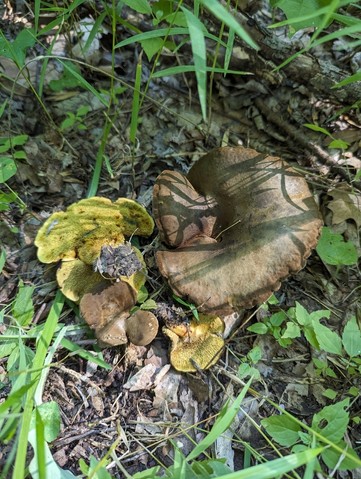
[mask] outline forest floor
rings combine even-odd
[[[34,239],[39,227],[48,216],[87,196],[107,115],[111,114],[111,132],[105,147],[107,162],[103,163],[97,194],[114,200],[120,197],[135,199],[147,208],[151,215],[152,189],[157,176],[166,168],[186,173],[195,161],[213,148],[223,145],[241,145],[280,157],[302,170],[322,213],[324,223],[360,249],[361,193],[358,182],[351,182],[361,169],[361,145],[360,82],[349,89],[330,89],[335,70],[340,81],[360,68],[360,53],[353,55],[342,40],[335,40],[312,50],[284,69],[275,71],[265,27],[272,21],[265,7],[246,28],[264,48],[257,54],[237,41],[229,68],[250,72],[246,75],[214,74],[211,78],[212,90],[207,124],[202,118],[194,75],[190,73],[151,79],[152,64],[143,53],[141,85],[148,88],[141,108],[135,148],[129,138],[133,91],[126,85],[133,85],[141,49],[139,43],[131,44],[116,51],[115,65],[111,65],[111,27],[105,23],[93,59],[85,58],[80,72],[91,85],[106,96],[110,89],[107,73],[113,67],[116,74],[116,97],[110,113],[92,92],[74,85],[68,87],[55,59],[50,59],[40,103],[9,58],[0,57],[0,102],[8,101],[0,121],[1,136],[29,135],[23,147],[27,157],[17,161],[17,173],[7,183],[21,200],[0,212],[0,235],[6,261],[0,280],[0,305],[10,305],[18,291],[19,281],[34,287],[35,324],[41,324],[48,314],[57,291],[55,267],[38,262]],[[330,355],[316,350],[302,337],[283,348],[273,334],[257,335],[245,329],[251,324],[300,303],[307,311],[330,310],[328,326],[340,334],[348,318],[360,312],[360,272],[357,265],[337,267],[325,265],[314,251],[303,270],[286,280],[276,294],[278,304],[243,312],[237,330],[228,341],[224,353],[216,366],[200,373],[185,374],[175,371],[169,364],[168,339],[160,332],[151,345],[107,348],[100,353],[111,368],[105,369],[59,346],[45,384],[43,401],[57,401],[61,412],[61,433],[51,444],[51,451],[59,467],[80,474],[79,459],[100,458],[114,446],[109,472],[115,477],[124,477],[117,467],[118,460],[129,474],[159,464],[170,466],[174,457],[174,443],[178,444],[186,456],[209,429],[226,400],[237,395],[244,383],[238,372],[241,365],[250,361],[248,353],[258,346],[261,358],[252,364],[260,373],[252,385],[254,394],[248,394],[230,434],[217,444],[217,457],[226,457],[229,466],[237,471],[245,465],[245,444],[269,459],[278,456],[254,424],[276,412],[266,397],[309,424],[314,414],[331,401],[323,392],[330,388],[341,401],[352,386],[360,389],[360,374],[350,377],[344,366]],[[173,303],[168,289],[159,289],[164,283],[154,264],[156,230],[151,238],[141,241],[141,246],[149,245],[145,258],[150,279],[147,288],[155,301]],[[25,3],[22,11],[14,11],[6,1],[0,9],[0,26],[10,41],[32,22]],[[71,56],[82,19],[95,17],[87,3],[77,11],[72,27],[73,43],[65,36],[58,37],[52,51],[61,56]],[[276,64],[304,45],[312,32],[302,31],[290,40],[283,28],[271,33],[286,50],[272,53]],[[156,68],[192,63],[190,47],[186,45],[177,55],[164,51]],[[70,339],[85,349],[99,351],[91,331],[84,327],[71,333]],[[60,323],[72,326],[84,324],[72,302],[66,302]],[[306,128],[304,124],[318,125],[328,130],[333,138],[347,142],[347,149],[330,149],[331,136]],[[43,63],[39,60],[28,64],[27,74],[37,91]],[[1,395],[5,399],[11,386],[6,374],[5,356],[0,364]],[[348,441],[356,450],[361,438],[360,425],[355,422],[349,433]],[[322,375],[314,364],[315,357],[335,371],[334,377]],[[360,400],[358,394],[352,398],[351,417],[360,415]],[[116,43],[131,35],[125,26],[118,25]],[[39,47],[27,50],[27,60],[45,54]],[[0,464],[5,461],[11,447],[11,442],[0,449]],[[127,21],[144,27],[145,18],[134,19],[129,11]],[[219,25],[210,18],[206,26],[215,32]],[[97,69],[85,67],[90,61]],[[0,327],[6,332],[6,320]],[[61,124],[70,117],[68,125]]]

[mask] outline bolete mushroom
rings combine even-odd
[[[238,308],[251,307],[266,300],[271,293],[279,288],[282,280],[305,266],[306,260],[316,245],[322,223],[317,206],[304,178],[280,158],[259,153],[254,150],[241,147],[217,148],[204,156],[194,164],[187,176],[166,170],[157,178],[154,190],[153,208],[155,220],[163,240],[170,248],[157,252],[156,261],[160,271],[176,294],[197,305],[199,310],[220,314],[227,314]]]
[[[84,294],[99,284],[103,284],[104,280],[100,273],[94,272],[92,266],[85,263],[78,259],[75,259],[67,261],[63,261],[57,270],[56,277],[58,284],[63,294],[69,299],[77,303]]]
[[[90,265],[98,256],[103,245],[117,246],[125,242],[125,236],[130,236],[134,234],[141,236],[148,236],[153,232],[154,222],[143,206],[132,200],[121,198],[112,203],[108,198],[96,197],[81,200],[69,206],[66,211],[53,213],[44,223],[39,230],[34,243],[38,248],[38,257],[41,262],[46,263],[77,258]]]
[[[99,284],[81,298],[80,305],[80,310],[83,317],[91,329],[95,330],[95,333],[101,346],[114,346],[128,343],[129,341],[136,345],[147,345],[154,339],[158,331],[158,322],[155,316],[148,311],[138,310],[131,315],[130,311],[136,303],[137,291],[124,281],[120,281],[112,283],[108,281],[104,280],[103,284]]]
[[[212,315],[200,314],[198,320],[194,318],[190,321],[188,325],[168,325],[163,328],[163,332],[169,337],[172,342],[170,356],[170,360],[173,367],[179,371],[184,372],[194,372],[198,369],[204,370],[215,364],[218,360],[223,351],[224,341],[222,337],[224,329],[224,323],[219,317]]]

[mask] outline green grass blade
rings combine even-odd
[[[40,415],[38,409],[35,409],[35,417],[36,439],[37,465],[38,479],[47,479],[46,467],[45,458],[45,441],[44,424]]]
[[[108,100],[93,87],[88,81],[84,79],[82,75],[81,75],[66,62],[59,60],[58,60],[64,68],[66,70],[73,76],[77,79],[81,86],[91,92],[104,106],[108,107]]]
[[[263,464],[257,465],[244,470],[231,473],[222,476],[222,479],[268,479],[277,478],[301,466],[310,462],[325,449],[320,447],[316,449],[308,449],[308,450],[282,457],[282,458],[267,462]]]
[[[0,274],[1,274],[5,264],[6,260],[6,253],[4,248],[2,247],[1,246],[0,259]]]
[[[257,50],[259,49],[258,45],[257,45],[247,32],[237,21],[226,8],[221,5],[217,0],[201,0],[201,2],[205,8],[206,8],[217,18],[226,24],[229,28],[234,29],[235,33],[241,38],[249,45],[253,48]]]
[[[87,194],[88,199],[89,198],[96,195],[98,188],[102,167],[104,161],[106,144],[111,128],[111,121],[107,120],[104,127],[102,137],[101,143],[98,149],[96,156],[96,160],[91,180]]]
[[[220,415],[215,422],[211,430],[207,435],[191,452],[187,457],[187,461],[194,459],[202,453],[212,444],[216,441],[216,439],[228,429],[239,410],[241,404],[253,380],[253,377],[251,377],[235,400],[230,404],[227,402],[220,413]]]
[[[196,67],[193,65],[182,65],[178,66],[172,67],[153,73],[153,78],[157,78],[177,74],[192,72],[196,72]],[[227,74],[242,75],[252,75],[252,73],[244,71],[232,70],[228,70],[223,68],[213,67],[206,67],[206,72],[221,73],[225,75]]]
[[[339,88],[354,82],[361,81],[361,71],[360,71],[352,75],[338,83],[331,88]]]
[[[140,103],[141,73],[142,75],[142,54],[140,54],[138,60],[136,70],[135,83],[133,93],[132,107],[130,127],[130,140],[133,146],[135,146],[139,117]]]
[[[224,70],[228,70],[228,69],[233,52],[233,49],[235,37],[235,32],[233,28],[230,28],[229,31],[228,39],[226,49],[224,64]]]
[[[88,361],[98,365],[103,368],[107,370],[111,370],[112,366],[107,363],[102,359],[88,351],[85,350],[80,347],[75,343],[66,338],[62,338],[61,341],[61,345],[65,348]]]
[[[23,415],[20,426],[20,431],[18,439],[18,446],[13,473],[13,479],[23,479],[25,475],[25,465],[31,418],[34,405],[34,395],[40,378],[40,374],[38,370],[42,368],[47,352],[49,346],[56,328],[64,303],[64,297],[59,290],[55,297],[54,302],[49,313],[42,332],[37,342],[35,355],[32,367],[35,371],[30,376],[30,380],[34,381],[26,396]]]
[[[175,28],[167,28],[159,29],[134,35],[116,44],[114,48],[120,48],[131,44],[137,42],[141,42],[141,41],[165,36],[176,35],[187,34],[189,33],[188,28],[182,27],[177,27]]]
[[[185,8],[181,7],[186,19],[189,30],[190,37],[197,82],[198,94],[200,102],[203,119],[206,120],[207,112],[206,106],[207,102],[207,91],[206,52],[205,38],[203,32],[204,26],[198,18],[191,12]]]

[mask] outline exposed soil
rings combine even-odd
[[[142,55],[142,88],[148,88],[141,109],[136,148],[132,147],[129,136],[133,91],[124,85],[133,85],[141,49],[138,43],[117,50],[115,58],[116,85],[119,89],[115,106],[108,112],[95,96],[78,86],[51,91],[48,80],[59,80],[61,73],[56,60],[50,60],[41,105],[27,84],[16,77],[16,69],[7,58],[0,57],[1,76],[0,101],[9,101],[0,122],[1,136],[25,134],[30,136],[24,147],[26,158],[17,162],[18,172],[8,183],[24,203],[24,207],[14,202],[8,210],[0,211],[0,236],[7,260],[0,279],[0,304],[9,304],[15,296],[19,280],[34,287],[35,320],[38,325],[46,318],[57,290],[54,267],[39,263],[33,242],[40,225],[50,215],[87,196],[107,115],[111,115],[112,127],[105,148],[106,161],[102,166],[97,194],[114,200],[120,197],[136,199],[151,212],[152,187],[159,173],[166,168],[186,172],[197,159],[214,147],[222,145],[242,145],[281,157],[302,170],[320,207],[324,222],[360,248],[361,204],[360,181],[352,181],[361,168],[361,117],[359,106],[361,81],[345,88],[331,90],[329,86],[360,69],[360,52],[349,51],[342,39],[330,42],[303,55],[284,69],[275,71],[274,67],[303,45],[312,32],[298,33],[291,41],[285,30],[279,29],[277,35],[264,30],[271,22],[269,10],[264,6],[256,12],[239,11],[238,18],[262,48],[257,54],[237,40],[230,68],[252,73],[248,75],[214,75],[212,79],[212,97],[208,124],[202,121],[193,73],[149,80],[153,64]],[[344,366],[329,359],[336,372],[334,379],[316,375],[312,358],[325,356],[314,350],[305,339],[297,339],[287,348],[281,347],[271,335],[259,336],[246,331],[247,326],[280,309],[286,310],[298,301],[309,311],[331,309],[328,326],[340,333],[348,317],[360,311],[360,271],[357,266],[341,267],[326,266],[314,252],[302,271],[285,281],[277,294],[279,305],[242,312],[219,364],[209,370],[193,374],[181,374],[171,368],[168,355],[169,341],[160,331],[152,345],[108,348],[102,351],[104,359],[111,367],[106,371],[59,346],[47,379],[43,401],[55,400],[60,406],[62,423],[61,434],[50,446],[59,467],[80,474],[79,460],[100,459],[111,449],[109,472],[116,478],[125,477],[117,462],[130,474],[158,464],[171,465],[174,453],[172,439],[186,455],[213,424],[215,416],[228,398],[237,395],[243,384],[238,375],[238,368],[250,350],[258,344],[263,358],[256,364],[261,378],[252,386],[259,395],[248,395],[230,437],[218,442],[217,454],[236,470],[243,467],[245,442],[268,459],[277,456],[246,416],[258,422],[276,411],[262,397],[270,398],[307,423],[320,408],[331,402],[322,394],[327,387],[337,391],[337,399],[343,399],[352,385],[360,387],[360,375],[349,376]],[[155,265],[154,254],[159,244],[156,230],[151,238],[139,240],[148,269],[147,289],[158,305],[163,304],[163,317],[175,304]],[[98,91],[109,92],[111,33],[106,29],[101,36],[96,58],[91,60],[98,70],[81,64],[81,73]],[[27,6],[7,3],[0,8],[2,29],[11,40],[29,23]],[[61,318],[62,324],[83,326],[69,338],[90,351],[99,350],[93,335],[76,312],[77,307],[68,301]],[[177,56],[165,50],[159,59],[161,68],[192,63],[190,46],[185,45]],[[335,138],[348,142],[347,152],[328,148],[330,137],[303,127],[306,122],[326,128]],[[28,65],[28,74],[35,89],[39,87],[43,62],[38,59]],[[90,110],[70,127],[60,131],[61,122],[70,114],[76,115],[82,105]],[[349,442],[357,450],[361,435],[360,425],[355,424],[349,432]],[[66,37],[57,39],[58,54],[73,55]],[[127,20],[143,29],[151,28],[141,16],[135,18],[125,9]],[[90,15],[96,15],[85,2],[75,23]],[[116,43],[133,33],[118,24]],[[356,395],[350,409],[351,416],[359,416],[360,402]],[[206,22],[210,32],[216,34],[220,25],[210,17]],[[39,46],[28,51],[29,60],[45,53]],[[2,445],[0,464],[5,461],[10,445]],[[5,398],[10,384],[5,374],[1,392]]]

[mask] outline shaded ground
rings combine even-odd
[[[209,125],[202,122],[193,75],[180,75],[151,80],[141,109],[136,152],[132,151],[129,135],[133,91],[129,88],[117,95],[117,106],[112,109],[112,130],[105,149],[109,164],[103,164],[97,195],[113,199],[124,197],[136,199],[151,211],[152,188],[157,175],[165,168],[186,172],[191,164],[212,148],[222,144],[247,146],[282,157],[302,169],[320,206],[325,222],[360,247],[359,233],[361,219],[359,183],[350,183],[361,167],[361,119],[359,109],[348,107],[360,99],[360,84],[331,92],[329,82],[339,81],[359,68],[357,57],[336,41],[313,51],[301,60],[276,73],[271,60],[277,64],[308,39],[307,33],[297,36],[292,43],[281,31],[277,40],[285,49],[271,48],[269,38],[259,27],[271,23],[266,8],[254,17],[258,23],[248,28],[262,48],[259,55],[237,43],[231,63],[231,68],[250,71],[252,76],[214,75]],[[226,399],[237,394],[243,385],[237,371],[253,346],[260,346],[263,359],[256,364],[261,378],[253,386],[261,395],[265,395],[306,421],[329,401],[322,395],[326,388],[335,389],[340,400],[351,385],[359,388],[359,375],[349,378],[342,364],[334,364],[336,379],[316,376],[312,359],[319,354],[304,340],[295,340],[291,346],[283,349],[271,335],[257,336],[246,331],[249,324],[280,309],[286,310],[298,301],[309,311],[331,309],[329,325],[337,331],[341,330],[346,319],[360,308],[360,270],[355,266],[340,269],[324,265],[315,253],[309,260],[305,269],[284,283],[277,295],[279,304],[267,310],[246,311],[218,366],[202,374],[182,375],[170,369],[167,353],[168,341],[161,333],[149,347],[108,348],[102,353],[111,370],[102,369],[61,348],[57,352],[55,365],[50,370],[43,399],[59,402],[62,418],[61,434],[50,447],[60,467],[79,473],[79,459],[100,458],[113,446],[111,475],[122,477],[117,461],[131,474],[161,462],[166,466],[172,463],[173,449],[170,439],[177,440],[186,455],[209,428]],[[0,302],[7,305],[14,297],[19,280],[35,286],[36,321],[40,323],[47,315],[57,288],[53,268],[39,263],[33,243],[38,228],[48,215],[86,197],[103,133],[105,109],[91,93],[76,87],[51,91],[46,83],[43,99],[46,113],[26,86],[18,84],[13,89],[11,65],[2,57],[1,102],[11,99],[0,122],[1,135],[28,134],[29,138],[24,147],[26,159],[18,162],[18,173],[8,183],[26,205],[23,209],[13,203],[10,210],[1,212],[0,232],[7,259],[0,281]],[[238,469],[243,466],[245,443],[270,459],[274,454],[246,416],[250,416],[257,423],[274,412],[268,403],[250,395],[239,415],[232,445],[229,440],[220,441],[218,455],[227,457],[228,463]],[[119,88],[133,83],[140,45],[130,45],[117,53],[115,69]],[[150,275],[148,288],[156,301],[172,302],[155,267],[154,256],[157,241],[155,232],[144,252]],[[21,29],[23,25],[16,22],[24,12],[17,13],[3,6],[1,26],[11,40]],[[317,124],[328,129],[334,137],[348,142],[347,152],[328,148],[330,137],[304,128],[305,123]],[[82,73],[98,90],[109,91],[109,81],[105,74],[83,67]],[[191,64],[191,50],[185,46],[179,59],[167,53],[160,57],[161,65]],[[90,350],[97,348],[92,335],[85,327],[71,335],[72,340]],[[101,61],[96,62],[106,71],[109,66],[110,33],[105,31],[100,40]],[[67,116],[76,115],[84,105],[90,111],[61,132],[56,129]],[[69,302],[61,319],[66,324],[84,324]],[[152,66],[143,55],[142,86],[146,86]],[[41,62],[34,62],[28,72],[35,84],[39,79]],[[349,441],[355,447],[360,439],[361,430],[356,424],[350,432]],[[130,35],[128,29],[118,26],[117,42]],[[360,403],[357,395],[352,406],[352,415],[359,415]],[[70,46],[59,41],[58,49],[69,55]],[[209,19],[208,30],[217,31],[218,25]],[[77,21],[91,13],[84,7]],[[6,458],[6,445],[0,456],[0,463]],[[3,377],[3,391],[7,390],[7,378]],[[42,55],[42,51],[31,51],[31,56]],[[330,70],[336,72],[337,80],[331,79]],[[238,17],[246,26],[247,15]],[[143,20],[131,18],[129,11],[129,22]]]

